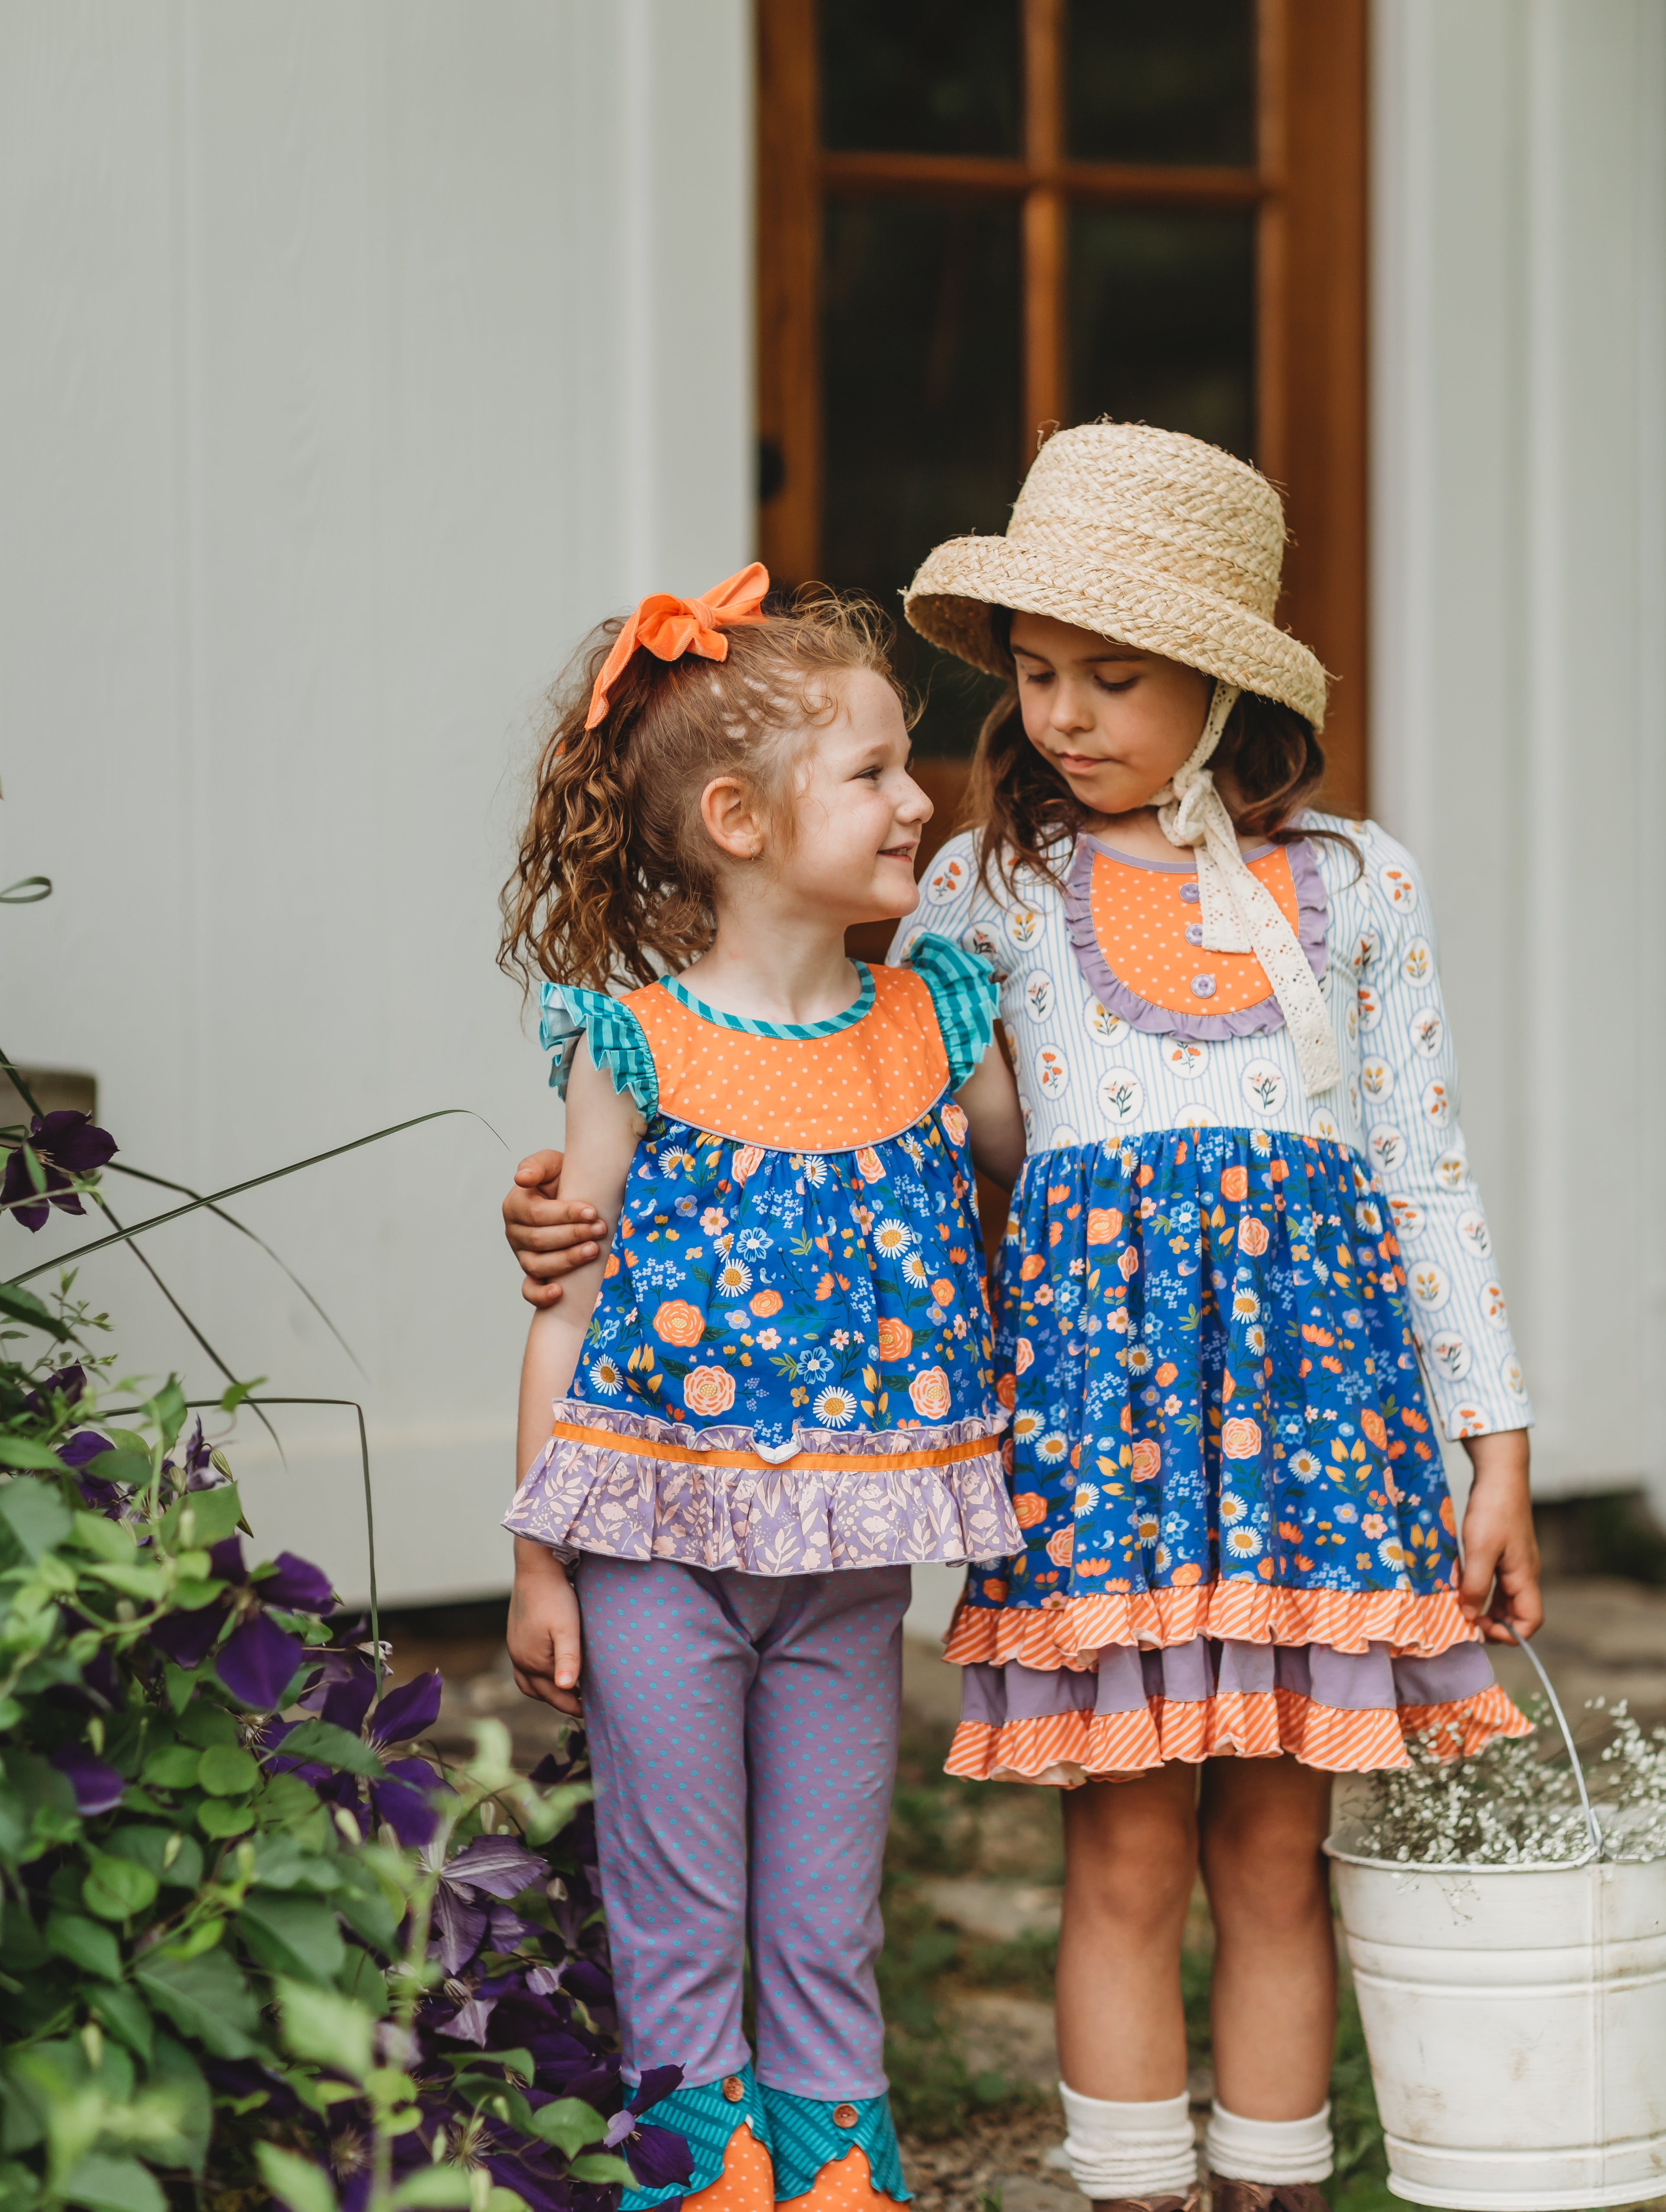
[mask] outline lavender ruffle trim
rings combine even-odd
[[[962,1719],[995,1725],[1076,1711],[1120,1714],[1137,1711],[1155,1696],[1174,1703],[1197,1703],[1221,1694],[1292,1691],[1323,1706],[1346,1711],[1387,1711],[1456,1702],[1489,1691],[1496,1681],[1484,1644],[1462,1643],[1431,1659],[1395,1657],[1388,1644],[1372,1641],[1363,1653],[1343,1653],[1324,1644],[1289,1647],[1201,1638],[1163,1650],[1107,1647],[1098,1653],[1097,1669],[1039,1671],[1016,1662],[973,1664],[963,1668]]]
[[[1085,834],[1079,838],[1063,895],[1067,932],[1081,976],[1106,1010],[1143,1032],[1209,1042],[1268,1032],[1284,1025],[1284,1012],[1274,994],[1253,1006],[1233,1012],[1207,1014],[1154,1006],[1113,974],[1094,931],[1091,906],[1091,872],[1096,851],[1119,857]],[[1284,847],[1298,898],[1298,937],[1316,980],[1322,981],[1327,963],[1328,899],[1310,843],[1304,840]]]
[[[543,1544],[568,1562],[586,1551],[625,1559],[669,1559],[692,1565],[773,1577],[901,1564],[955,1563],[1005,1556],[1021,1549],[1023,1539],[1006,1491],[999,1448],[1006,1419],[878,1431],[800,1431],[798,1455],[760,1468],[736,1468],[657,1456],[655,1446],[667,1443],[705,1452],[755,1452],[752,1431],[738,1425],[696,1428],[581,1402],[563,1401],[553,1408],[556,1421],[614,1435],[612,1445],[554,1435],[520,1486],[503,1525]],[[881,1454],[895,1465],[837,1471],[804,1465],[806,1457],[872,1458]],[[938,1449],[971,1442],[986,1448],[945,1466],[920,1463]]]

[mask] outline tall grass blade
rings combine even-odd
[[[231,1198],[437,1119],[462,1115],[483,1121],[483,1117],[467,1109],[442,1109],[419,1115],[271,1171],[229,1186],[187,1204],[150,1217],[112,1236],[96,1239],[6,1279],[21,1284],[43,1273],[70,1265],[118,1243],[130,1242],[139,1235]]]

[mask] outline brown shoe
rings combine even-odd
[[[1210,2179],[1212,2212],[1331,2212],[1328,2200],[1317,2186],[1306,2184],[1265,2185],[1212,2174]]]
[[[1137,2199],[1091,2200],[1093,2212],[1200,2212],[1201,2191],[1194,2189],[1185,2197],[1167,2194]]]

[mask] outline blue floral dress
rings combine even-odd
[[[569,1397],[554,1406],[550,1440],[518,1492],[505,1525],[569,1557],[587,1552],[769,1575],[990,1557],[1020,1544],[1000,1455],[1007,1416],[994,1391],[994,1346],[965,1115],[952,1097],[990,1042],[997,994],[982,963],[940,936],[923,935],[911,949],[909,969],[860,968],[860,994],[845,1013],[809,1027],[749,1022],[705,1006],[672,978],[618,1000],[563,986],[544,986],[544,1033],[562,1089],[579,1034],[645,1117],[604,1280]]]
[[[994,969],[1030,1137],[997,1270],[999,1392],[1013,1408],[1012,1486],[1024,1547],[972,1574],[946,1650],[966,1670],[953,1772],[1069,1783],[1226,1753],[1296,1757],[1337,1771],[1405,1765],[1405,1736],[1426,1730],[1454,1752],[1525,1729],[1457,1603],[1456,1528],[1439,1442],[1531,1419],[1456,1115],[1456,1085],[1426,897],[1411,859],[1373,825],[1307,817],[1311,827],[1342,832],[1246,854],[1302,943],[1326,995],[1343,1077],[1332,1092],[1310,1099],[1274,993],[1254,955],[1204,952],[1193,863],[1146,864],[1084,836],[1055,856],[1061,883],[1027,877],[993,891],[979,879],[970,839],[951,840],[924,890],[924,914]]]

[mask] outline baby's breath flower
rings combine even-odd
[[[1590,1838],[1575,1778],[1547,1702],[1536,1699],[1525,1709],[1535,1725],[1535,1739],[1500,1739],[1471,1759],[1456,1756],[1458,1743],[1451,1728],[1432,1727],[1408,1740],[1408,1767],[1376,1775],[1370,1807],[1347,1840],[1348,1848],[1364,1856],[1412,1865],[1461,1863],[1479,1866],[1574,1863],[1589,1854]],[[1602,1834],[1604,1858],[1631,1860],[1666,1856],[1666,1727],[1646,1735],[1622,1701],[1610,1708],[1599,1698],[1586,1707],[1610,1722],[1608,1740],[1596,1759],[1585,1766],[1586,1783]]]

